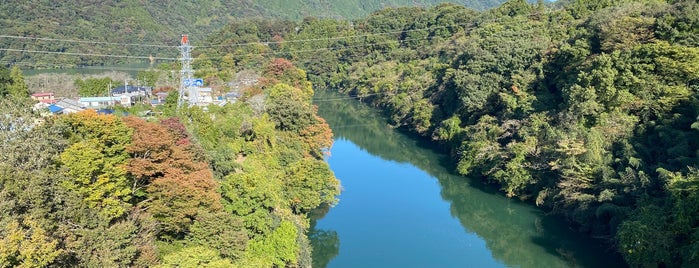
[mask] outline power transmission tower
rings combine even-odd
[[[191,80],[192,82],[193,71],[191,67],[192,60],[191,55],[192,47],[189,42],[187,34],[183,34],[181,38],[181,44],[179,47],[181,54],[180,63],[181,61],[181,78],[179,90],[179,95],[177,108],[180,108],[184,102],[185,93],[190,86]]]

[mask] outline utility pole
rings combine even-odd
[[[125,106],[131,106],[130,103],[131,101],[130,96],[128,90],[128,78],[125,78],[124,91],[124,95],[122,95],[122,100],[126,95],[129,99],[129,103]],[[124,105],[123,102],[122,105]]]
[[[193,71],[191,67],[192,60],[191,55],[192,47],[189,42],[188,37],[185,33],[181,37],[181,44],[179,47],[181,54],[180,63],[181,61],[181,78],[179,90],[179,95],[177,108],[180,108],[184,102],[185,93],[189,86],[188,84],[192,82]]]

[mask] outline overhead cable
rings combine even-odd
[[[383,45],[397,43],[402,43],[407,41],[422,40],[428,40],[433,39],[430,37],[426,37],[422,38],[408,38],[400,40],[392,40],[383,42],[373,43],[365,43],[360,45],[337,47],[332,47],[312,49],[302,50],[276,51],[256,53],[262,55],[275,55],[279,54],[302,53],[306,53],[322,51],[336,51],[352,49],[352,48],[365,47],[377,45]],[[219,59],[228,56],[236,57],[239,56],[244,56],[252,53],[239,53],[237,54],[231,54],[222,56],[204,57],[199,57],[195,58],[195,61],[199,60],[214,59]]]
[[[121,43],[98,41],[81,40],[69,39],[63,39],[40,37],[19,36],[9,35],[0,35],[0,38],[21,39],[38,40],[47,41],[70,42],[75,43],[98,44],[114,45],[127,46],[153,47],[166,48],[177,48],[177,46],[154,44],[125,43]]]
[[[273,44],[297,43],[304,42],[315,41],[338,40],[354,38],[363,37],[367,37],[401,33],[410,32],[431,30],[450,27],[452,26],[437,26],[435,27],[426,28],[418,29],[413,29],[396,31],[375,33],[356,35],[346,35],[342,36],[321,38],[305,39],[292,40],[274,41],[262,41],[238,43],[210,45],[194,46],[196,48],[226,47],[229,46],[242,46],[258,44],[266,45]],[[456,25],[462,25],[461,23]]]
[[[115,58],[123,58],[142,59],[165,60],[177,60],[177,58],[162,57],[144,56],[119,55],[105,54],[83,53],[64,52],[36,50],[18,49],[4,48],[0,48],[0,51],[20,52],[27,53],[55,54],[61,55],[80,56],[108,57]]]

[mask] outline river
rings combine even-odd
[[[602,245],[599,241],[571,231],[563,220],[547,215],[533,205],[507,198],[501,193],[474,180],[451,173],[446,156],[437,152],[420,140],[401,133],[388,126],[385,119],[374,110],[353,100],[318,91],[316,97],[320,115],[328,121],[335,135],[335,142],[328,160],[330,166],[342,183],[343,191],[336,206],[316,211],[309,236],[313,247],[314,267],[626,267],[618,255],[611,253],[610,245]]]

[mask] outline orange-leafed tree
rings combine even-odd
[[[327,123],[324,119],[314,114],[315,119],[315,123],[312,124],[301,130],[299,134],[303,139],[307,147],[307,151],[313,156],[318,158],[322,158],[323,154],[322,153],[324,149],[326,153],[330,151],[328,149],[332,148],[333,141],[333,134],[331,129]]]
[[[305,95],[309,98],[313,96],[312,84],[307,79],[307,75],[305,71],[293,65],[293,63],[288,60],[281,58],[275,58],[265,66],[265,69],[263,73],[263,77],[272,80],[268,83],[272,85],[278,82],[286,83],[302,90]]]
[[[163,234],[181,238],[200,212],[219,212],[222,208],[220,201],[220,194],[216,192],[218,186],[207,163],[195,160],[194,155],[187,149],[191,144],[179,142],[184,138],[175,135],[165,126],[133,117],[126,117],[123,121],[134,130],[132,144],[126,148],[132,158],[127,166],[127,170],[134,178],[134,191],[142,194],[140,206],[145,208],[161,223]]]
[[[133,176],[134,180],[132,187],[132,191],[137,197],[144,198],[145,194],[145,188],[152,180],[163,176],[173,149],[174,139],[167,130],[167,129],[155,123],[150,123],[135,117],[127,117],[122,120],[134,131],[132,138],[132,143],[126,148],[131,157],[127,167],[128,172]]]

